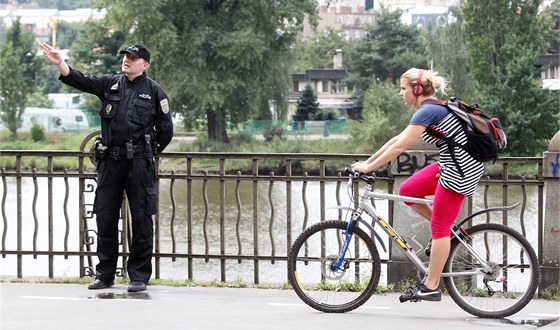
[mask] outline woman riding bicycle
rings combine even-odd
[[[365,173],[371,172],[394,160],[421,137],[427,143],[436,144],[441,160],[424,168],[405,181],[399,188],[399,195],[422,198],[433,195],[433,207],[423,204],[406,204],[430,222],[432,241],[428,274],[419,285],[403,294],[402,300],[414,300],[441,301],[440,278],[450,251],[450,229],[461,209],[465,197],[473,194],[484,171],[484,164],[477,161],[461,148],[455,146],[454,151],[457,162],[453,160],[447,143],[428,134],[425,130],[429,127],[446,135],[452,133],[456,142],[462,145],[466,142],[466,137],[461,128],[460,120],[444,106],[425,103],[434,98],[436,91],[445,92],[445,79],[434,72],[412,67],[401,76],[399,96],[403,99],[405,105],[413,106],[416,110],[412,117],[408,126],[399,134],[391,139],[364,162],[359,162],[352,165],[353,170]]]

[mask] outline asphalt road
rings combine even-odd
[[[457,329],[560,329],[560,302],[535,299],[524,309],[512,317],[496,320],[476,318],[461,310],[448,296],[444,296],[442,302],[399,303],[398,294],[374,295],[363,307],[345,314],[325,314],[312,309],[300,301],[293,291],[287,290],[244,288],[220,288],[149,286],[147,291],[133,294],[126,293],[126,286],[117,284],[114,288],[96,291],[87,290],[87,285],[38,283],[0,283],[1,321],[0,326],[1,330],[35,330],[140,329],[144,330],[153,329],[163,330],[172,329],[300,329],[311,330],[344,329],[412,329],[416,330]]]

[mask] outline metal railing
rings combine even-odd
[[[224,282],[252,278],[251,282],[286,282],[286,261],[292,241],[305,228],[317,221],[335,218],[343,219],[346,213],[328,207],[350,203],[345,190],[347,178],[336,171],[358,158],[364,159],[367,155],[325,154],[191,153],[172,152],[159,155],[157,164],[158,212],[154,217],[154,278],[195,280],[212,279]],[[12,260],[3,264],[4,273],[9,266],[18,278],[40,274],[51,278],[75,273],[81,277],[94,275],[96,236],[92,204],[96,181],[95,169],[89,159],[90,153],[82,147],[80,151],[1,151],[0,160],[10,160],[11,167],[1,169],[2,258]],[[484,178],[480,184],[482,202],[470,197],[468,204],[469,214],[478,204],[488,205],[489,190],[501,189],[500,197],[504,205],[511,204],[509,193],[512,187],[519,187],[522,197],[519,213],[520,229],[525,235],[527,228],[537,228],[538,232],[532,241],[541,256],[542,251],[543,197],[542,158],[503,158],[496,163],[501,166],[500,179]],[[125,199],[122,210],[119,275],[125,276],[130,236],[130,218]],[[529,170],[531,179],[513,178],[509,175],[510,167],[522,164],[537,167]],[[391,176],[378,179],[377,188],[392,193],[394,181]],[[526,189],[536,187],[537,203],[535,210],[527,211],[528,199]],[[78,166],[72,169],[57,169],[57,161],[72,158]],[[511,216],[503,212],[501,222],[512,222]],[[41,167],[29,166],[38,159],[43,160]],[[61,271],[57,264],[62,262],[66,268]],[[386,261],[391,258],[390,253],[382,258]],[[162,170],[172,167],[176,170]],[[388,212],[393,208],[389,203]]]

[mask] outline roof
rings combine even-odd
[[[538,56],[537,65],[556,65],[556,66],[560,65],[560,54],[559,53],[555,54],[546,54]]]
[[[310,81],[312,80],[335,79],[343,79],[347,77],[347,71],[342,69],[313,69],[309,70],[306,70],[306,80]]]

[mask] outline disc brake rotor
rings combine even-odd
[[[341,279],[344,275],[346,270],[342,269],[333,269],[331,266],[338,260],[338,256],[336,255],[329,255],[331,256],[327,256],[321,261],[323,275],[328,279],[333,280],[337,280]]]

